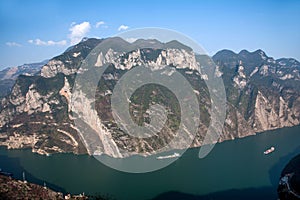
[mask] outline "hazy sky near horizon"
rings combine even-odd
[[[217,0],[203,1],[189,0],[185,1],[167,0],[161,1],[157,0],[145,1],[88,0],[82,1],[60,0],[0,0],[0,24],[1,28],[0,47],[0,69],[13,66],[40,61],[51,58],[61,53],[71,45],[77,43],[83,37],[97,37],[102,38],[112,36],[126,30],[147,27],[157,27],[175,30],[192,38],[204,48],[210,56],[222,49],[228,49],[238,52],[244,49],[251,51],[261,49],[274,58],[293,57],[300,61],[300,28],[299,24],[300,14],[300,0],[288,0],[284,1],[278,0],[247,0],[243,1]]]

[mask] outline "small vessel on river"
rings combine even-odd
[[[173,158],[180,157],[180,154],[175,152],[176,153],[174,153],[170,155],[163,156],[159,156],[156,158],[160,160],[163,159]]]
[[[272,146],[272,147],[268,149],[265,151],[264,152],[265,155],[267,155],[273,152],[274,150],[275,152],[275,147]]]

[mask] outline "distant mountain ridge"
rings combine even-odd
[[[169,143],[180,123],[178,103],[169,91],[164,88],[156,86],[144,87],[136,91],[130,99],[130,113],[135,123],[142,124],[149,120],[147,110],[152,101],[167,105],[169,111],[168,120],[163,129],[159,133],[157,138],[136,139],[128,135],[118,128],[112,117],[110,103],[112,90],[120,78],[130,69],[144,65],[154,69],[159,70],[167,76],[173,75],[162,67],[166,65],[175,69],[185,77],[192,85],[198,98],[201,115],[199,130],[191,147],[201,146],[208,126],[210,122],[210,98],[205,82],[207,75],[198,71],[207,60],[207,56],[195,55],[191,48],[177,41],[172,41],[165,43],[155,40],[145,40],[141,39],[131,43],[117,37],[104,39],[87,39],[67,49],[64,53],[53,58],[41,68],[40,72],[33,76],[19,75],[10,93],[2,99],[0,107],[0,145],[4,145],[10,148],[30,148],[35,152],[42,154],[59,152],[90,153],[86,145],[81,139],[81,134],[73,121],[76,115],[72,115],[70,100],[72,95],[78,95],[81,100],[82,112],[86,120],[94,123],[84,125],[94,130],[100,130],[99,135],[101,141],[97,147],[99,152],[115,157],[122,157],[140,153],[147,155],[154,153],[163,146]],[[294,59],[274,59],[268,56],[261,50],[250,52],[244,50],[238,53],[227,50],[221,50],[212,57],[217,67],[213,69],[215,76],[223,78],[227,96],[227,114],[222,135],[217,142],[251,135],[268,130],[300,124],[300,63]],[[96,94],[97,100],[91,99],[83,93],[75,94],[72,88],[81,63],[98,44],[102,44],[102,51],[98,56],[96,67],[109,65],[102,78]],[[95,105],[97,113],[84,111],[84,105]],[[172,148],[184,148],[179,140]],[[130,153],[124,154],[125,149]],[[83,71],[79,73],[90,73]]]
[[[12,87],[19,75],[23,75],[32,76],[38,74],[43,65],[44,65],[49,61],[47,60],[44,61],[36,63],[24,64],[20,66],[14,67],[6,68],[0,71],[0,86],[1,90],[0,93],[0,97],[3,97],[9,93]]]

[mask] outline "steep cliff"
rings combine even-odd
[[[121,157],[138,153],[151,154],[168,144],[173,148],[184,148],[184,141],[178,141],[169,144],[180,125],[180,106],[173,93],[165,87],[153,84],[137,89],[129,99],[129,111],[133,121],[140,125],[149,126],[151,112],[148,109],[157,102],[166,106],[167,112],[167,119],[161,131],[155,136],[147,138],[136,138],[125,133],[116,123],[111,112],[111,99],[114,88],[123,75],[132,69],[144,65],[153,70],[157,70],[166,76],[171,76],[176,71],[183,75],[191,84],[198,101],[201,114],[199,128],[192,145],[196,147],[201,145],[211,120],[211,105],[210,96],[205,81],[209,75],[200,72],[204,62],[200,55],[195,55],[190,48],[176,41],[162,43],[156,40],[138,40],[133,43],[129,43],[119,38],[110,38],[110,43],[103,45],[103,51],[96,56],[94,70],[100,69],[104,66],[109,66],[99,79],[99,84],[94,98],[81,91],[72,91],[77,74],[92,73],[80,67],[84,60],[95,47],[106,40],[88,39],[70,48],[61,55],[54,58],[41,68],[40,75],[30,76],[23,75],[19,76],[10,94],[1,100],[0,113],[0,145],[4,145],[10,148],[30,148],[34,151],[43,154],[58,152],[88,153],[93,154],[88,146],[95,146],[98,153],[104,153],[114,157]],[[227,97],[227,114],[222,134],[217,142],[246,136],[268,130],[300,124],[300,89],[300,63],[293,59],[273,59],[260,50],[251,53],[244,50],[237,54],[228,50],[224,50],[219,52],[212,58],[217,65],[214,71],[215,76],[223,78]],[[82,124],[74,123],[78,117],[71,107],[75,105],[83,120]],[[94,137],[83,137],[82,127],[89,131],[95,132]],[[81,87],[90,87],[87,80]],[[171,66],[170,70],[161,66]],[[71,104],[71,99],[77,100]]]

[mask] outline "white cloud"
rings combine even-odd
[[[82,22],[84,23],[76,24],[72,23],[71,28],[69,30],[71,33],[69,35],[70,40],[72,45],[76,44],[84,37],[85,37],[90,30],[91,28],[91,26],[89,22]]]
[[[47,41],[47,45],[66,45],[67,43],[67,41],[66,40],[56,41],[58,42],[53,41],[49,40],[51,41]]]
[[[125,38],[126,41],[130,43],[136,42],[135,41],[139,38]]]
[[[104,21],[100,21],[96,23],[95,27],[98,28],[106,23]]]
[[[67,41],[66,40],[56,41],[51,41],[53,40],[44,41],[39,39],[31,40],[33,39],[27,41],[30,43],[38,46],[49,46],[60,45],[62,46],[67,44]]]
[[[127,30],[129,27],[130,26],[122,25],[118,28],[118,31]]]
[[[6,42],[6,45],[12,47],[12,46],[21,47],[22,45],[16,42]]]
[[[73,21],[70,26],[72,27],[73,26],[77,23]]]

